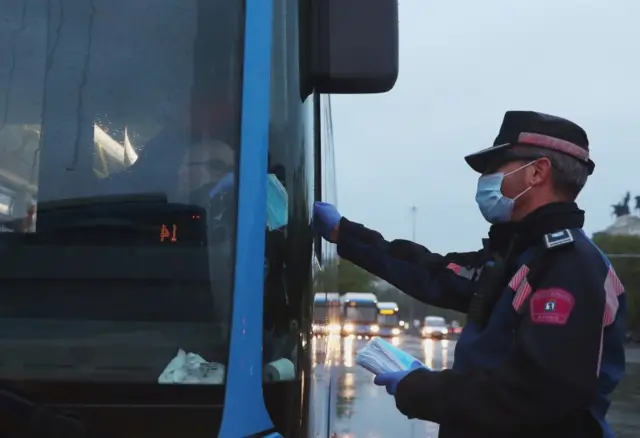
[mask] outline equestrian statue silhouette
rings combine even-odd
[[[621,202],[617,204],[612,205],[613,210],[612,214],[617,218],[624,216],[631,214],[630,213],[629,203],[631,196],[630,192],[627,192],[625,196]],[[640,195],[635,198],[636,202],[636,206],[635,208],[640,210]]]

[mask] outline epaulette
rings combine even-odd
[[[568,245],[573,244],[575,240],[572,233],[570,229],[563,229],[565,230],[558,231],[551,233],[545,234],[544,238],[545,248],[550,249],[560,247]]]

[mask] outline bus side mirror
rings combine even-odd
[[[398,77],[399,61],[398,0],[311,0],[311,28],[312,34],[310,43],[312,47],[311,78],[315,91],[324,94],[366,94],[383,93],[392,89]]]

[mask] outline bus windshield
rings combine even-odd
[[[0,290],[0,347],[9,361],[1,361],[0,380],[182,383],[164,372],[180,350],[198,355],[206,362],[216,363],[217,374],[201,383],[223,384],[232,301],[236,212],[235,187],[239,144],[243,30],[243,2],[239,0],[186,1],[176,0],[127,0],[57,1],[0,0]]]
[[[316,293],[314,299],[313,319],[314,323],[322,324],[333,317],[332,313],[332,309],[339,309],[340,303],[338,294],[328,293]]]
[[[327,321],[328,317],[328,311],[331,304],[324,301],[318,300],[314,302],[313,319],[314,323],[319,324],[323,324]]]
[[[345,312],[345,320],[349,322],[356,323],[377,323],[378,310],[375,303],[359,303],[351,302],[349,306],[346,307]]]
[[[398,314],[394,312],[390,314],[386,314],[380,313],[378,316],[378,324],[382,326],[397,326],[399,322],[398,315]]]

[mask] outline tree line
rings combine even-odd
[[[593,237],[593,241],[608,255],[613,266],[618,276],[625,287],[628,310],[626,331],[636,340],[640,340],[640,236],[628,235],[614,235],[603,233],[596,233]]]

